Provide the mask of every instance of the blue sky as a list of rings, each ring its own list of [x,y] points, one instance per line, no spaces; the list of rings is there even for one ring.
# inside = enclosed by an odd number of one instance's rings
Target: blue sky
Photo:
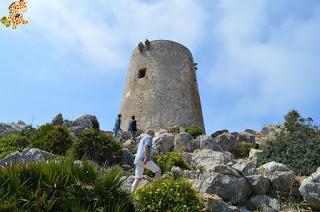
[[[319,107],[320,99],[318,88],[320,76],[320,0],[276,0],[152,0],[97,0],[93,1],[81,0],[29,0],[29,10],[24,16],[30,23],[26,26],[19,26],[16,31],[0,26],[0,87],[1,91],[0,122],[11,122],[23,120],[36,126],[50,121],[60,111],[66,119],[74,119],[85,113],[93,114],[97,116],[103,129],[108,130],[112,129],[115,117],[119,110],[128,65],[132,49],[141,41],[160,39],[174,40],[183,44],[191,50],[199,68],[197,74],[207,134],[223,128],[238,132],[248,128],[259,130],[266,124],[282,122],[284,114],[292,109],[298,109],[303,116],[314,118],[318,125],[320,121]],[[0,16],[6,15],[10,0],[1,0],[0,5]]]

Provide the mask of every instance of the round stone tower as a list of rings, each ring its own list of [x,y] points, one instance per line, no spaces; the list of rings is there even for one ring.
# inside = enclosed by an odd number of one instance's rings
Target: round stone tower
[[[193,60],[191,52],[184,46],[176,42],[165,40],[159,40],[151,41],[146,40],[145,44],[139,43],[138,47],[133,50],[129,66],[124,93],[121,109],[122,119],[122,129],[127,130],[132,115],[136,116],[138,128],[144,130],[149,128],[164,129],[175,126],[186,128],[192,125],[200,125],[204,130],[204,125],[201,105],[196,76],[196,65]]]

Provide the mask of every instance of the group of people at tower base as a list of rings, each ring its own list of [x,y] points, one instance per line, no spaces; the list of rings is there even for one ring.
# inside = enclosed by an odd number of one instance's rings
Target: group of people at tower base
[[[144,169],[146,168],[153,172],[155,175],[156,180],[161,178],[161,171],[159,167],[152,159],[152,141],[155,134],[154,130],[150,129],[148,129],[145,134],[140,140],[135,158],[134,162],[135,166],[135,179],[132,185],[131,191],[133,194],[138,187],[140,182],[143,177]],[[135,140],[137,129],[137,123],[135,119],[135,116],[132,116],[130,121],[129,124],[128,130],[130,134],[130,139]],[[113,131],[113,135],[116,139],[120,130],[122,114],[118,114]]]

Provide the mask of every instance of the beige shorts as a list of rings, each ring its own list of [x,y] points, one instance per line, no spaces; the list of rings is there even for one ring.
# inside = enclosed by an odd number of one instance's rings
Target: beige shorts
[[[154,173],[158,172],[159,170],[160,172],[160,169],[158,165],[153,161],[151,161],[153,160],[149,161],[145,164],[143,164],[143,162],[135,164],[136,168],[135,169],[135,178],[141,178],[143,177],[144,169],[145,168],[146,168],[153,172]]]

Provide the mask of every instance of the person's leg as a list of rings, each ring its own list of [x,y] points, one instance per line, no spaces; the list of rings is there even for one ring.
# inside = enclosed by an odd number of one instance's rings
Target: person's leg
[[[161,170],[157,164],[153,161],[151,160],[152,161],[148,161],[145,166],[147,168],[152,171],[155,175],[156,180],[157,179],[161,179]]]
[[[131,192],[132,193],[136,192],[135,191],[138,187],[141,180],[141,178],[135,178],[135,179],[132,185]]]
[[[134,193],[136,189],[137,189],[142,178],[143,177],[144,167],[143,163],[138,163],[137,165],[136,163],[135,174],[135,179],[132,185],[131,192],[132,193]]]

